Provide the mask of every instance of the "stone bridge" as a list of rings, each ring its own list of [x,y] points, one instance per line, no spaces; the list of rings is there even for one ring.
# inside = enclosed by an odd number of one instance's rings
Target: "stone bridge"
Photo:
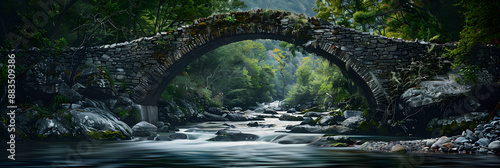
[[[224,45],[243,40],[264,39],[280,40],[302,46],[309,52],[325,58],[336,65],[356,84],[361,88],[367,100],[368,105],[373,112],[381,112],[385,111],[392,98],[399,95],[391,95],[389,91],[393,89],[390,85],[391,71],[397,71],[396,67],[407,67],[412,61],[423,59],[427,52],[427,47],[433,44],[421,41],[406,41],[399,39],[389,38],[335,25],[326,21],[306,17],[286,11],[258,10],[243,12],[233,12],[229,14],[219,14],[206,18],[195,20],[193,24],[184,26],[174,31],[159,33],[151,37],[146,37],[127,42],[94,47],[83,49],[69,49],[61,54],[61,62],[70,66],[73,62],[91,64],[109,69],[115,81],[116,88],[121,83],[127,87],[131,99],[141,106],[147,115],[142,116],[144,120],[156,123],[158,114],[156,106],[161,94],[169,83],[191,62],[206,53]],[[492,63],[490,56],[495,55],[493,51],[487,50],[478,54],[478,58],[485,63]],[[443,51],[444,46],[438,44],[437,48]]]

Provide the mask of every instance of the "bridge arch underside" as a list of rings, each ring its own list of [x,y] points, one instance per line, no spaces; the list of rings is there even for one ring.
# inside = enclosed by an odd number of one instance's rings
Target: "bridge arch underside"
[[[144,76],[140,83],[134,88],[134,95],[132,95],[132,99],[137,103],[148,106],[156,106],[158,101],[168,84],[192,62],[206,53],[222,46],[232,43],[245,40],[266,39],[278,40],[287,42],[302,46],[309,41],[308,40],[302,39],[298,39],[294,36],[287,36],[278,34],[266,33],[254,33],[252,34],[242,34],[227,36],[212,40],[211,41],[199,46],[182,56],[165,70],[164,74]],[[373,90],[384,90],[380,86],[375,84],[376,79],[367,69],[356,64],[349,58],[349,54],[341,51],[339,46],[334,49],[329,44],[320,44],[315,47],[312,44],[307,47],[303,47],[307,52],[312,53],[325,58],[339,67],[362,91],[367,101],[370,111],[380,111],[386,108],[387,101],[380,99],[384,96],[374,94]],[[158,64],[155,66],[162,66],[162,64]]]

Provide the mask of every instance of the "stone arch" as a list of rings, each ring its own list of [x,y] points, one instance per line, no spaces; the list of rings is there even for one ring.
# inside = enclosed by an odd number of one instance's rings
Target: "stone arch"
[[[301,17],[301,15],[285,12],[273,11],[267,14],[267,18],[261,16],[246,25],[242,23],[228,23],[221,20],[228,15],[223,14],[197,20],[193,25],[189,25],[172,32],[158,34],[140,43],[147,46],[145,53],[149,53],[157,61],[149,69],[144,70],[144,74],[134,88],[131,97],[135,102],[149,109],[153,116],[142,118],[151,121],[157,120],[157,111],[155,107],[163,91],[169,82],[190,63],[207,52],[224,45],[243,40],[264,39],[271,39],[283,41],[303,46],[306,51],[322,56],[338,66],[354,83],[360,87],[372,111],[385,111],[390,97],[385,91],[384,85],[387,85],[387,80],[380,82],[378,77],[389,78],[373,71],[377,66],[370,62],[370,59],[366,59],[370,54],[384,56],[381,51],[387,51],[386,55],[393,56],[388,52],[397,50],[397,44],[389,44],[393,41],[384,37],[376,36],[337,26],[325,21],[309,18],[305,25],[299,28],[286,16]],[[253,16],[262,14],[262,10],[255,11],[232,13],[238,16]],[[367,45],[371,43],[375,44],[380,42],[382,44],[375,46],[383,49],[377,50]],[[358,52],[364,49],[374,50],[370,52]],[[218,25],[207,29],[210,24]]]

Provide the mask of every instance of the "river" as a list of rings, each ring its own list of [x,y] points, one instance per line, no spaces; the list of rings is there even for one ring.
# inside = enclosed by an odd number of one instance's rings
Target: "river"
[[[48,142],[20,143],[16,144],[16,161],[7,160],[3,156],[0,167],[104,167],[108,168],[121,167],[452,167],[498,167],[500,163],[500,156],[491,155],[428,154],[400,154],[384,152],[360,150],[356,147],[347,147],[323,148],[306,145],[307,143],[324,134],[301,134],[280,132],[288,125],[297,124],[301,121],[280,121],[276,118],[266,118],[261,124],[272,124],[276,126],[267,128],[247,126],[248,121],[234,122],[215,122],[193,123],[180,127],[178,132],[188,134],[188,139],[168,141],[135,141],[131,140],[117,141],[91,141],[67,142]],[[227,127],[232,124],[236,130],[257,135],[261,137],[255,141],[225,142],[205,141],[215,136],[216,131]],[[353,140],[389,140],[402,139],[402,137],[350,135]],[[293,140],[293,144],[281,144],[276,142],[285,139]]]

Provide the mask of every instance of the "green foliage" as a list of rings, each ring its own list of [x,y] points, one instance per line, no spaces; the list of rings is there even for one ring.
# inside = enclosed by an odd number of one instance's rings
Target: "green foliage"
[[[234,14],[230,15],[229,15],[224,18],[224,21],[228,21],[228,22],[232,23],[236,22],[236,19]]]
[[[224,46],[210,52],[196,60],[187,67],[183,73],[174,79],[162,95],[162,98],[166,100],[179,99],[191,97],[196,97],[196,95],[201,95],[208,101],[209,105],[213,105],[220,106],[224,105],[245,107],[255,105],[255,102],[268,102],[273,100],[274,88],[273,80],[275,76],[274,68],[263,61],[267,59],[263,44],[256,41],[242,41]]]
[[[392,76],[390,80],[392,89],[390,89],[393,95],[401,95],[405,91],[410,88],[414,87],[419,86],[422,81],[429,79],[434,76],[447,72],[450,66],[449,62],[442,57],[438,56],[436,52],[433,52],[434,45],[427,48],[427,54],[423,57],[424,59],[416,61],[412,61],[409,66],[401,67],[396,67],[396,71],[391,72]]]
[[[302,64],[296,71],[297,83],[288,93],[287,102],[292,106],[294,106],[308,102],[314,101],[321,106],[326,107],[343,102],[351,105],[343,109],[362,108],[366,107],[366,103],[364,100],[364,96],[356,85],[344,77],[344,76],[338,67],[330,65],[330,62],[325,59],[317,59],[313,57],[304,57]]]
[[[50,114],[48,108],[44,107],[33,106],[32,108],[36,111],[37,111],[40,117],[48,117],[52,114],[51,113]]]

